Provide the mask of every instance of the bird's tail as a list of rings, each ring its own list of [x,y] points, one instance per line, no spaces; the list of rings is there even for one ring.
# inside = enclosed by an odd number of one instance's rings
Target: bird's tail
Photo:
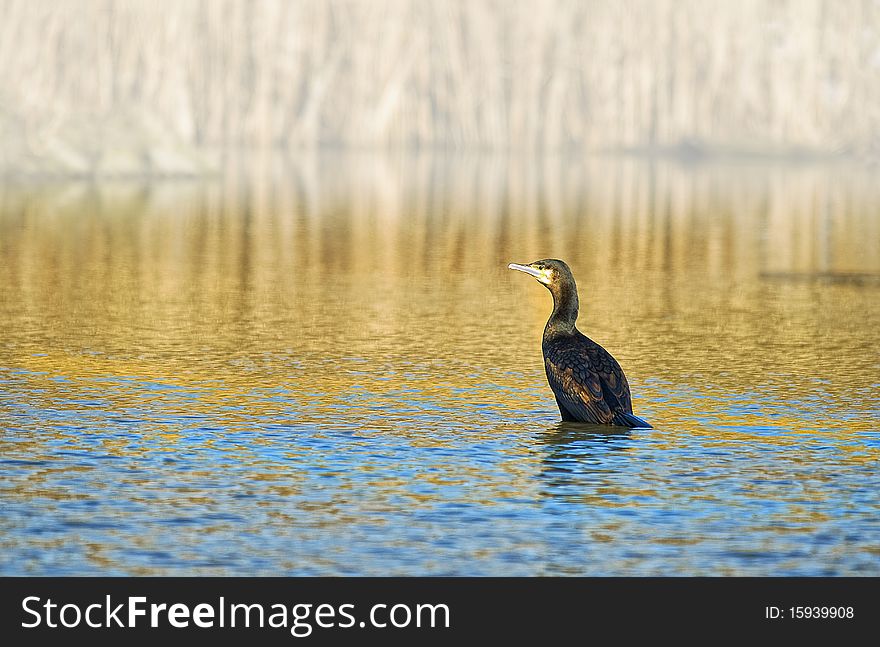
[[[630,413],[620,412],[616,412],[612,422],[617,425],[633,428],[652,428],[652,426],[646,421]]]

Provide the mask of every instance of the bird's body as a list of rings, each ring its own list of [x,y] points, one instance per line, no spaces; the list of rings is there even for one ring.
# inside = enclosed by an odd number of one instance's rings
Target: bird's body
[[[545,338],[542,344],[547,379],[554,393],[563,420],[635,427],[648,426],[646,422],[633,415],[630,391],[626,378],[619,364],[602,346],[575,330],[574,334]]]
[[[578,301],[577,288],[570,270],[564,262],[554,259],[547,259],[527,265],[509,264],[510,268],[526,272],[536,278],[550,290],[554,300],[554,309],[545,327],[542,344],[546,375],[559,407],[562,420],[629,427],[651,427],[648,423],[633,414],[630,390],[625,376],[618,362],[601,346],[578,331],[575,324],[578,314]]]

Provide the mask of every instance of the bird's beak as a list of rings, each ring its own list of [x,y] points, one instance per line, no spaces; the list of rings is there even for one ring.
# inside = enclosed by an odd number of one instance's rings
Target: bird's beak
[[[510,263],[508,266],[509,269],[521,271],[534,277],[540,279],[543,275],[541,271],[529,265],[523,265],[514,263]]]

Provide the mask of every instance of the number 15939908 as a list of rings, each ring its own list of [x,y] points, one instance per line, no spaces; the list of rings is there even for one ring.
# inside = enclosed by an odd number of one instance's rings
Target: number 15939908
[[[765,618],[770,619],[852,619],[854,616],[854,608],[850,606],[792,606],[787,608],[783,608],[775,606],[767,606],[765,609]]]

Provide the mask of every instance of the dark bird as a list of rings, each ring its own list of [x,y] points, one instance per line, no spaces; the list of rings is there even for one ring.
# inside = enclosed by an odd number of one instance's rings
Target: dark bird
[[[555,259],[544,259],[525,265],[511,263],[507,267],[530,274],[546,287],[553,296],[554,307],[543,333],[542,348],[547,378],[556,399],[563,421],[570,421],[628,427],[651,427],[647,422],[633,414],[630,390],[624,373],[617,361],[601,346],[578,331],[575,325],[579,305],[576,283],[569,267],[562,261]]]

